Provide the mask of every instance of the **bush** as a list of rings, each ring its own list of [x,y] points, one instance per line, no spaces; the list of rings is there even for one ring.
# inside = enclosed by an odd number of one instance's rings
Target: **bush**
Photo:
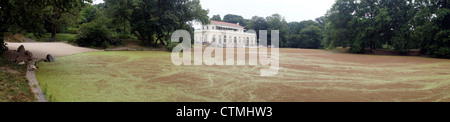
[[[103,24],[99,22],[93,22],[89,23],[84,23],[80,28],[75,43],[79,45],[80,46],[89,47],[108,48],[112,45],[121,45],[122,41],[119,39],[113,38],[111,32],[107,29],[106,25]]]
[[[166,48],[168,51],[172,52],[175,47],[181,43],[171,43],[169,44],[168,45]]]
[[[77,34],[79,29],[77,28],[68,27],[67,29],[67,33],[73,34]]]
[[[8,47],[6,46],[7,44],[2,41],[4,40],[0,41],[0,53],[8,50]]]
[[[2,33],[0,33],[0,56],[2,53],[3,52],[8,50],[8,47],[5,45],[7,45],[4,41],[4,34]]]

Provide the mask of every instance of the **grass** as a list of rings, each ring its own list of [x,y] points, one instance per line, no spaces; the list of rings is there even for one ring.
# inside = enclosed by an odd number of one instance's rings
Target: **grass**
[[[57,33],[56,36],[56,40],[52,40],[52,41],[59,42],[66,41],[75,40],[76,38],[76,34],[64,33]],[[26,37],[37,41],[43,42],[47,41],[48,38],[51,38],[51,33],[45,33],[42,38],[38,39],[31,33],[28,34],[24,36]]]
[[[24,64],[23,66],[12,63],[0,57],[0,69],[1,67],[0,74],[0,102],[31,102],[35,101],[34,95],[31,90],[28,84],[28,81],[25,76],[26,74],[26,68],[27,68]]]
[[[143,58],[157,58],[160,56],[165,56],[170,53],[164,52],[135,52],[131,53],[127,52],[94,52],[92,53],[87,53],[64,57],[57,58],[57,62],[49,63],[40,63],[39,65],[41,68],[36,72],[36,76],[46,94],[47,99],[54,101],[61,102],[84,101],[104,101],[108,102],[115,101],[147,101],[147,98],[140,96],[144,93],[152,93],[152,91],[143,89],[136,88],[135,86],[143,82],[143,79],[127,72],[134,72],[140,69],[130,68],[117,69],[112,67],[123,66],[130,62],[140,61]],[[103,60],[108,61],[108,62],[99,63]],[[93,69],[86,69],[89,67]]]
[[[126,52],[95,52],[79,54],[57,58],[57,62],[39,64],[40,68],[36,73],[37,78],[42,87],[53,101],[60,102],[178,102],[195,102],[214,101],[227,102],[231,101],[240,102],[265,102],[269,101],[276,102],[359,101],[450,101],[450,60],[415,57],[389,56],[359,55],[353,54],[331,53],[320,50],[281,49],[279,75],[272,77],[260,77],[260,70],[265,66],[174,66],[171,62],[169,52],[161,51]]]

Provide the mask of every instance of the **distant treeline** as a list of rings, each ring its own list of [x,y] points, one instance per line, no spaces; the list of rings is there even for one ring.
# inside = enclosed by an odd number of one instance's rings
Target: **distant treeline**
[[[364,53],[383,48],[392,49],[399,53],[407,54],[411,49],[419,49],[422,53],[435,57],[450,57],[450,5],[448,0],[337,0],[330,10],[323,16],[312,20],[297,22],[287,22],[282,15],[276,14],[266,17],[255,16],[249,19],[245,19],[239,15],[228,14],[222,19],[220,15],[215,15],[211,18],[207,17],[208,11],[202,8],[199,0],[105,0],[105,3],[94,5],[87,4],[92,0],[0,0],[0,52],[7,49],[3,40],[4,33],[33,33],[38,36],[44,33],[52,33],[52,38],[58,32],[74,33],[78,35],[75,42],[82,46],[107,48],[109,45],[120,44],[120,39],[138,39],[148,46],[168,45],[170,42],[169,37],[174,30],[183,29],[193,32],[191,21],[200,21],[208,24],[208,19],[233,23],[239,23],[248,30],[252,29],[256,31],[259,37],[259,30],[280,30],[280,47],[295,48],[332,49],[336,47],[350,47],[350,51],[354,53]],[[270,31],[268,31],[268,40],[270,45]]]
[[[298,22],[286,22],[282,16],[277,14],[267,17],[261,17],[255,16],[250,19],[244,19],[242,16],[229,14],[224,16],[223,21],[219,15],[212,16],[211,20],[239,23],[245,26],[247,30],[252,29],[257,30],[280,30],[280,47],[295,48],[317,48],[332,49],[336,47],[350,47],[350,51],[354,53],[366,53],[374,50],[383,48],[392,49],[401,54],[406,54],[412,49],[420,49],[422,53],[435,57],[450,57],[450,6],[447,0],[337,0],[330,10],[323,16],[313,20]],[[270,45],[270,33],[269,35],[269,42]]]
[[[394,50],[400,53],[407,53],[412,49],[419,49],[425,54],[437,57],[450,57],[450,4],[445,0],[337,0],[336,2],[326,15],[326,23],[322,45],[327,48],[333,48],[339,46],[349,46],[352,52],[359,53],[364,53],[366,48],[373,49],[381,48],[385,45],[391,45]]]

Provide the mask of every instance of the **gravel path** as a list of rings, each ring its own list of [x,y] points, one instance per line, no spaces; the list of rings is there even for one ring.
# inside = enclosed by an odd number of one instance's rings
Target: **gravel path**
[[[61,42],[31,42],[19,43],[7,42],[8,46],[10,50],[17,50],[17,49],[20,45],[24,45],[25,49],[31,51],[33,54],[33,58],[41,59],[45,59],[48,54],[50,54],[55,57],[58,57],[70,55],[80,53],[88,52],[101,51],[101,50],[92,49],[88,48],[78,47],[68,44]]]

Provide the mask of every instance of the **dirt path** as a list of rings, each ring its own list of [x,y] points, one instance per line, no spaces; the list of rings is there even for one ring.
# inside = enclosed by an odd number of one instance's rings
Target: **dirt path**
[[[92,49],[88,48],[78,47],[68,44],[61,42],[27,42],[23,43],[7,42],[8,46],[10,50],[16,50],[20,45],[24,45],[25,49],[31,51],[33,54],[33,58],[41,59],[45,59],[48,54],[50,54],[55,57],[58,57],[70,55],[79,53],[90,52],[99,51],[101,50]]]

